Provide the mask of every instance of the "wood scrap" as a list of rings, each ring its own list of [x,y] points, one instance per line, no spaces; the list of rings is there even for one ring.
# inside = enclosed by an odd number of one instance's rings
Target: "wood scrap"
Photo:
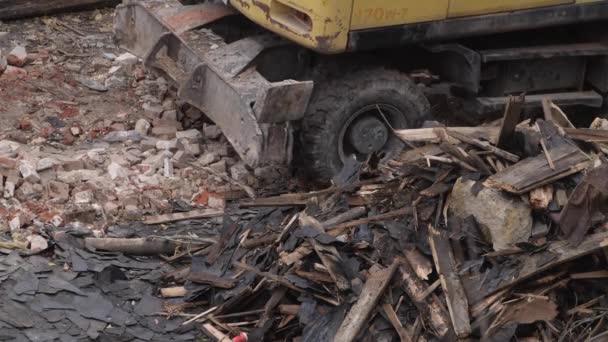
[[[354,341],[356,337],[363,328],[364,324],[367,320],[389,284],[398,266],[399,262],[395,260],[392,265],[385,269],[376,272],[369,275],[357,302],[353,306],[348,313],[337,332],[334,339],[335,342],[347,342]]]
[[[148,218],[143,222],[146,224],[151,225],[167,223],[189,220],[200,219],[205,218],[220,217],[224,215],[224,210],[220,209],[201,209],[183,213],[178,213],[159,215],[153,216]]]
[[[608,278],[608,271],[603,270],[601,271],[596,271],[588,272],[576,273],[570,274],[570,278],[573,279],[577,280],[586,279],[599,279]]]
[[[183,297],[186,295],[187,291],[183,286],[179,286],[177,287],[161,288],[160,291],[162,297],[167,298],[174,298]]]
[[[335,247],[322,244],[312,237],[309,241],[320,259],[339,289],[343,291],[350,289],[351,286],[350,281],[344,270],[342,257]],[[299,216],[299,218],[301,227],[310,227],[319,232],[324,232],[323,227],[319,221],[304,213]]]
[[[531,207],[536,210],[546,210],[553,199],[553,192],[554,194],[553,186],[550,184],[537,188],[531,191],[529,195]]]
[[[559,222],[560,228],[566,238],[574,244],[580,243],[592,225],[593,218],[598,214],[608,214],[608,164],[603,164],[589,171],[574,190],[560,215]]]
[[[436,268],[441,280],[442,287],[445,293],[449,311],[453,327],[456,334],[459,338],[467,338],[472,332],[470,324],[468,300],[457,271],[451,245],[448,239],[440,234],[431,224],[429,227],[429,242],[435,263]]]
[[[86,248],[93,250],[107,251],[112,252],[121,252],[126,254],[139,255],[151,255],[170,254],[174,252],[178,244],[176,242],[164,239],[129,238],[85,238],[84,241]]]
[[[399,267],[403,288],[418,309],[421,315],[433,328],[433,330],[438,337],[442,337],[447,336],[452,329],[450,323],[450,319],[445,308],[442,304],[438,297],[426,295],[429,287],[425,282],[416,275],[411,266],[407,260],[401,260]]]
[[[584,128],[566,128],[564,130],[567,136],[571,138],[576,140],[588,142],[603,143],[608,143],[608,130],[603,130]]]
[[[552,169],[544,155],[528,158],[489,177],[484,183],[485,186],[494,188],[517,194],[523,194],[542,186],[549,184],[558,180],[579,172],[593,165],[593,160],[590,160],[576,148],[568,144],[566,144],[551,150],[554,169]]]
[[[544,116],[546,121],[552,121],[560,127],[565,128],[574,128],[574,126],[565,113],[560,108],[547,98],[544,98],[542,101]]]
[[[525,104],[525,95],[517,97],[510,96],[505,109],[501,126],[498,135],[497,140],[495,140],[497,148],[508,149],[511,145],[514,139],[513,138],[517,125],[521,122],[524,104]]]
[[[488,295],[516,285],[532,277],[561,264],[601,250],[608,246],[608,231],[587,236],[577,247],[565,241],[556,241],[549,244],[545,250],[522,258],[520,264],[513,266],[503,267],[506,274],[512,268],[514,274],[518,275],[508,281],[503,281],[494,289],[483,289],[482,291]]]
[[[414,247],[406,248],[404,251],[405,256],[409,263],[412,267],[419,278],[423,280],[429,280],[428,276],[433,272],[433,266],[430,260],[429,260],[420,252]]]
[[[337,236],[341,234],[344,229],[346,229],[369,223],[383,221],[403,216],[411,213],[413,209],[409,207],[405,207],[387,213],[356,220],[339,224],[333,226],[327,227],[328,233],[333,236]]]
[[[399,318],[391,305],[385,302],[382,306],[384,312],[388,319],[391,323],[397,332],[399,336],[401,342],[411,342],[412,340],[410,336],[412,334],[406,330],[403,326],[399,319]]]
[[[442,140],[442,135],[446,135],[446,127],[438,127],[436,128],[427,128],[413,129],[395,130],[395,134],[401,139],[405,141],[413,142],[440,143]],[[450,131],[473,137],[477,139],[482,139],[494,143],[498,140],[499,128],[497,127],[449,127]],[[448,143],[457,144],[459,140],[452,138],[448,138]]]
[[[492,145],[488,142],[473,138],[468,136],[452,130],[448,128],[447,131],[448,135],[463,142],[490,152],[499,157],[503,158],[512,162],[517,162],[521,159],[516,155]]]

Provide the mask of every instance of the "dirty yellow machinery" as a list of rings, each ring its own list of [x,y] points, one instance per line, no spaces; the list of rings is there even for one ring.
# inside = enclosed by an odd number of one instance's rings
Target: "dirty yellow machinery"
[[[365,159],[372,155],[384,157],[401,143],[391,134],[391,128],[416,127],[430,112],[428,93],[436,90],[462,100],[462,106],[472,113],[481,114],[499,111],[510,94],[527,93],[527,107],[539,106],[544,96],[559,104],[602,108],[608,88],[608,41],[607,37],[608,1],[584,0],[226,0],[207,1],[149,0],[126,0],[117,9],[115,32],[120,45],[143,58],[147,66],[162,71],[175,83],[182,101],[200,110],[220,127],[239,155],[248,165],[287,164],[294,159],[311,175],[324,182],[340,171],[349,158]],[[417,84],[409,77],[411,70],[429,69],[442,81],[430,87]]]

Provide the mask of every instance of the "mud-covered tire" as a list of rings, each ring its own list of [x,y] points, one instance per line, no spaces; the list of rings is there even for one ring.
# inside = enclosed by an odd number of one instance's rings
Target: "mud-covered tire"
[[[411,128],[419,126],[430,110],[430,105],[420,88],[410,80],[408,76],[400,72],[383,68],[373,68],[375,69],[346,72],[339,76],[315,82],[315,89],[305,116],[300,123],[298,152],[299,156],[299,167],[304,168],[304,174],[321,182],[326,182],[342,170],[343,164],[339,149],[342,130],[352,116],[363,108],[371,105],[384,104],[394,107],[400,112],[402,119],[392,123],[395,128]]]

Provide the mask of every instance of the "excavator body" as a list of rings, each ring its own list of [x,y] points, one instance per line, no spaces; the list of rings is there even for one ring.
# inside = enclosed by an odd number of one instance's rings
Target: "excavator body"
[[[538,107],[545,96],[558,104],[602,108],[608,89],[608,42],[604,33],[608,16],[608,0],[440,0],[424,2],[409,0],[245,0],[199,1],[186,5],[177,0],[125,0],[117,9],[115,28],[117,43],[143,59],[146,66],[163,72],[175,83],[181,101],[197,108],[218,125],[243,160],[251,166],[290,163],[295,144],[320,179],[330,178],[352,157],[361,160],[395,146],[388,129],[416,126],[430,108],[422,86],[415,86],[409,75],[412,70],[430,70],[476,114],[500,111],[509,95],[526,93],[529,107]],[[219,23],[227,25],[229,31],[239,25],[248,27],[232,37],[218,32]]]

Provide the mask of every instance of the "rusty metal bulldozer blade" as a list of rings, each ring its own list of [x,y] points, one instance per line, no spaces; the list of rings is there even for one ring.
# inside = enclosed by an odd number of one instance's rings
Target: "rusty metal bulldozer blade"
[[[271,34],[248,37],[228,44],[209,30],[198,30],[203,26],[237,13],[225,5],[208,4],[185,6],[176,0],[154,1],[140,1],[126,0],[116,8],[115,37],[119,45],[134,54],[143,58],[145,66],[163,71],[177,86],[180,100],[198,108],[217,124],[243,160],[250,166],[289,163],[291,158],[292,136],[289,121],[300,119],[304,114],[312,92],[313,83],[290,80],[278,82],[269,82],[256,70],[253,61],[263,50],[285,43]]]

